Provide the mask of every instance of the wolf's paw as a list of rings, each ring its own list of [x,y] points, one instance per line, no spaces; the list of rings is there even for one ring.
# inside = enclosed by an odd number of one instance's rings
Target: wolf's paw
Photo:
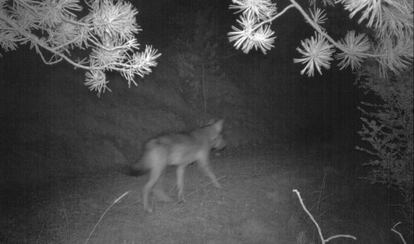
[[[179,197],[178,199],[178,203],[185,203],[186,199],[185,201],[184,197]]]
[[[217,182],[213,184],[215,185],[214,186],[219,189],[222,189],[224,187],[220,186],[222,185]]]
[[[152,207],[148,206],[150,204],[146,203],[145,205],[145,202],[143,207],[145,212],[152,213],[153,211]]]
[[[154,210],[150,207],[145,207],[144,210],[148,213],[152,213],[153,211]]]

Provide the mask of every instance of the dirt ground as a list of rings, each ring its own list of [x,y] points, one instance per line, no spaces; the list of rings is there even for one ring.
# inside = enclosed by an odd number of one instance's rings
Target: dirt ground
[[[116,170],[54,181],[48,184],[16,187],[2,188],[0,234],[0,243],[120,243],[124,244],[141,243],[207,243],[212,244],[227,243],[320,243],[315,227],[306,215],[292,189],[297,189],[301,192],[304,202],[319,223],[326,237],[336,234],[351,234],[357,236],[358,240],[342,239],[331,243],[399,243],[387,230],[387,212],[372,205],[381,201],[384,196],[379,194],[366,195],[373,190],[369,186],[361,187],[357,191],[347,178],[324,165],[328,163],[320,152],[290,150],[282,147],[267,149],[244,149],[224,151],[221,155],[212,155],[212,167],[224,189],[215,189],[194,164],[188,167],[185,178],[185,203],[152,201],[154,213],[143,212],[140,191],[147,177],[133,177],[123,174],[120,170]],[[169,194],[176,199],[175,178],[174,168],[169,168],[164,181],[165,187]],[[112,202],[128,190],[129,193],[111,207]],[[89,236],[96,224],[93,233]]]

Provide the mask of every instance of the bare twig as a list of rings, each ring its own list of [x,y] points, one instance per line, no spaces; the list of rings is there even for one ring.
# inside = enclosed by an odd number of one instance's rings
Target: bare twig
[[[68,239],[69,236],[69,224],[68,215],[66,210],[65,203],[63,199],[62,194],[60,190],[61,189],[58,189],[59,197],[61,201],[62,206],[62,210],[64,217],[66,225],[66,233]]]
[[[46,222],[44,221],[41,226],[41,228],[36,239],[36,242],[34,243],[38,244],[39,242],[39,240],[43,231],[44,227],[46,224]]]
[[[349,238],[354,240],[358,239],[354,236],[345,234],[340,234],[329,237],[326,239],[324,239],[321,228],[320,227],[312,215],[306,207],[301,197],[300,193],[297,189],[293,189],[293,192],[297,193],[295,194],[297,195],[302,207],[307,214],[315,225],[317,229],[322,244],[324,244],[328,242],[333,239],[340,238]]]
[[[113,201],[111,205],[106,208],[106,209],[100,217],[99,219],[93,228],[88,237],[85,241],[84,243],[87,244],[89,241],[96,228],[103,218],[105,214],[109,211],[109,209],[122,199],[124,197],[129,194],[130,191],[128,191],[124,193],[119,197]]]
[[[403,235],[399,231],[395,229],[400,223],[401,225],[401,221],[397,222],[391,229],[391,231],[397,234],[401,240],[403,244],[406,244],[407,243]]]
[[[325,187],[326,187],[326,182],[327,174],[328,174],[326,170],[324,170],[323,173],[324,173],[323,178],[322,184],[318,200],[317,205],[317,209],[318,213],[320,211],[320,207],[322,200],[323,195]]]

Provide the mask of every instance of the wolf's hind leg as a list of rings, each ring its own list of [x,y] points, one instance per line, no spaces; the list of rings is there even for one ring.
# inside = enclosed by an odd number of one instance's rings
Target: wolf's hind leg
[[[177,176],[177,180],[178,196],[178,200],[179,202],[183,202],[185,201],[183,193],[184,184],[184,180],[185,166],[183,165],[181,165],[177,167],[177,172],[176,170]]]
[[[143,190],[143,198],[144,210],[148,212],[152,212],[152,208],[149,207],[149,201],[148,203],[150,193],[151,193],[153,187],[157,182],[163,171],[163,168],[161,167],[153,167],[155,168],[151,169],[150,176],[148,181],[144,187]]]

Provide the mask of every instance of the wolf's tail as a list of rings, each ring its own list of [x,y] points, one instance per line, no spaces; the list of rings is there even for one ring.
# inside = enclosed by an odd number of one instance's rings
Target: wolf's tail
[[[136,162],[136,163],[129,166],[129,170],[128,174],[132,176],[140,176],[145,174],[148,173],[150,169],[145,166],[141,161]]]
[[[146,143],[144,148],[144,152],[141,158],[135,163],[129,166],[129,175],[134,176],[138,176],[143,175],[147,173],[151,170],[151,159],[155,152],[154,149],[157,148],[157,147],[159,143],[158,139],[152,139]]]

